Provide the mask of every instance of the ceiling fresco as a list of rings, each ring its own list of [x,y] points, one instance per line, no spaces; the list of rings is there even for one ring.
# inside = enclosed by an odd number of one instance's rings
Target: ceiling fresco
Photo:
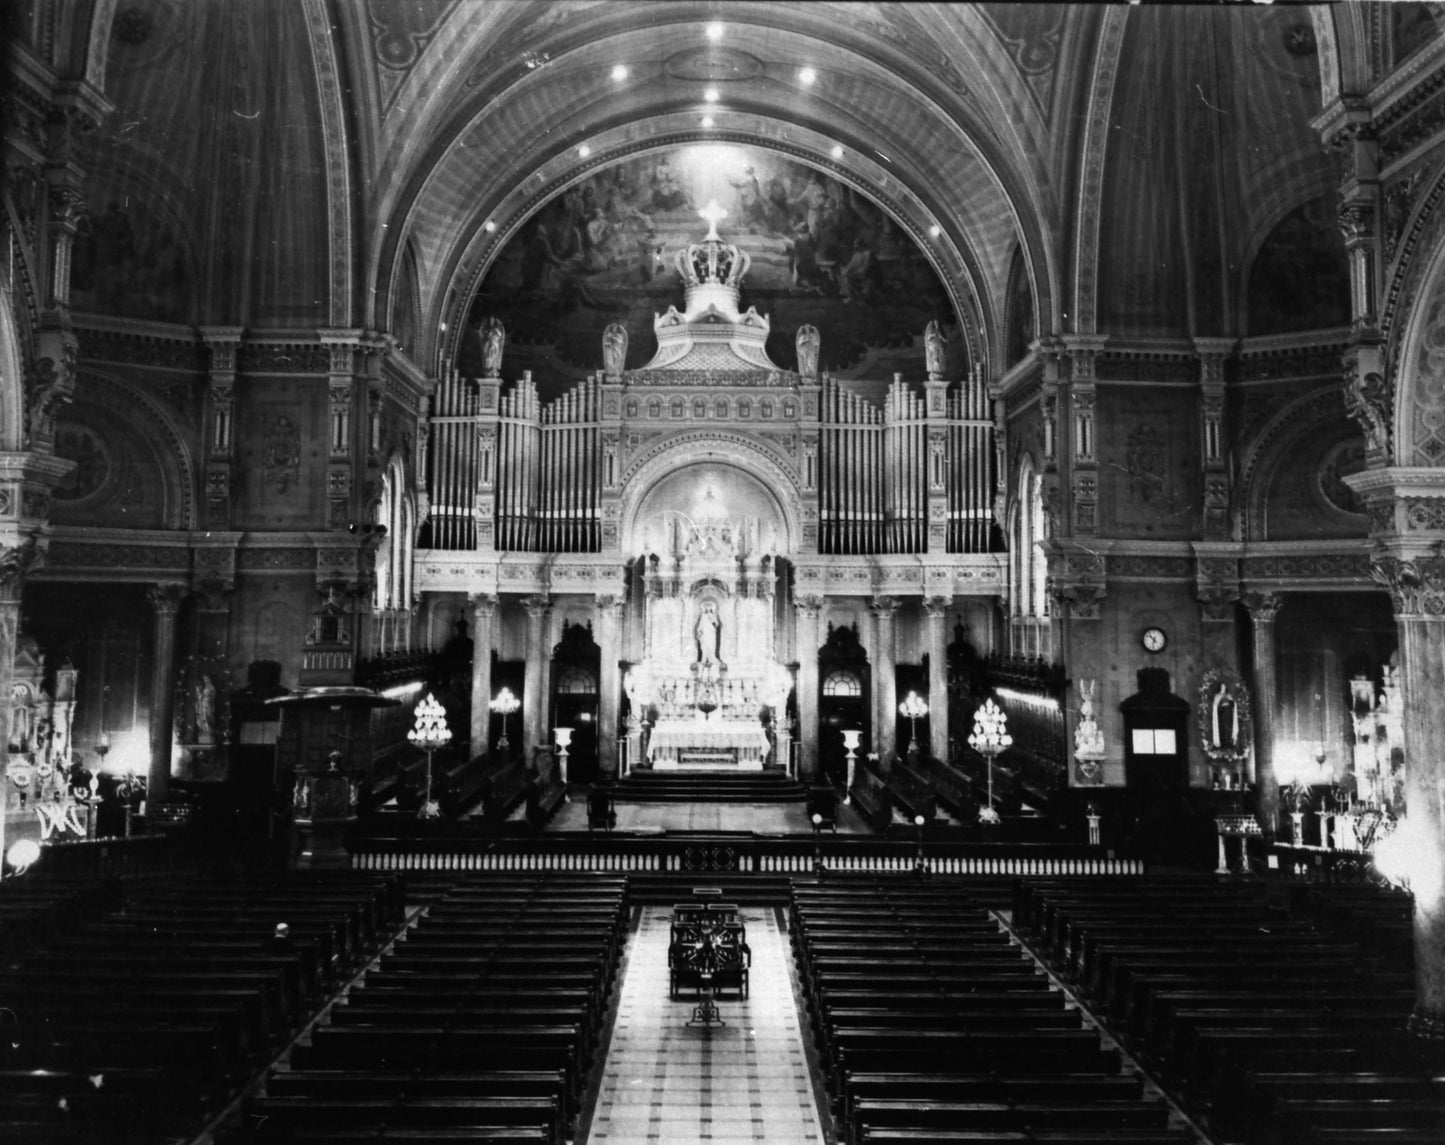
[[[943,285],[921,250],[872,199],[812,168],[771,151],[734,144],[688,144],[614,164],[573,185],[542,207],[502,249],[481,284],[468,317],[473,330],[488,316],[500,318],[509,334],[502,375],[509,378],[530,367],[543,391],[581,371],[600,367],[602,331],[614,321],[629,330],[628,369],[646,365],[656,349],[652,318],[682,300],[683,287],[673,264],[678,251],[703,238],[708,226],[698,213],[712,203],[726,212],[718,232],[752,256],[740,303],[772,318],[767,352],[782,368],[796,368],[795,331],[810,323],[821,331],[820,367],[845,372],[878,347],[897,347],[924,372],[921,336],[928,321],[938,318],[948,337],[957,333],[957,321]],[[457,364],[464,374],[478,372],[481,357],[476,337],[466,338]]]

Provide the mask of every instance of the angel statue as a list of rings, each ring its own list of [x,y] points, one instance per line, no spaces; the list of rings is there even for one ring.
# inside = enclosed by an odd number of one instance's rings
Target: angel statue
[[[625,327],[617,323],[607,325],[603,333],[603,358],[605,375],[609,378],[618,378],[623,374],[628,344],[628,335]]]
[[[505,339],[505,329],[500,320],[493,316],[489,316],[483,321],[480,332],[483,361],[483,375],[488,378],[500,378]]]
[[[804,325],[798,328],[796,336],[796,349],[799,374],[806,378],[816,378],[818,373],[820,338],[818,329],[811,325]]]

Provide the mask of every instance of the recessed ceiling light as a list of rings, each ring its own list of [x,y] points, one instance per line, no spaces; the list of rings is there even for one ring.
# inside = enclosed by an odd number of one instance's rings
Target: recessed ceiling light
[[[810,85],[814,83],[817,77],[815,69],[811,67],[803,67],[798,73],[798,78],[801,83],[805,85]]]
[[[705,34],[710,41],[717,42],[723,37],[724,31],[723,25],[719,22],[714,21],[706,25]]]
[[[719,94],[716,88],[709,88],[705,90],[703,97],[706,102],[711,103],[716,103],[719,99]]]
[[[484,224],[484,230],[490,233],[496,231],[496,225],[494,221],[488,218]]]
[[[705,115],[701,121],[702,128],[712,128],[714,125],[714,118],[710,115]]]
[[[941,228],[936,224],[929,227],[929,233],[931,237],[937,239],[941,234]]]
[[[841,145],[834,145],[830,153],[835,160],[843,158],[844,150]]]
[[[577,149],[578,155],[583,158],[587,158],[591,153],[590,145],[582,144]]]
[[[613,67],[611,71],[611,77],[613,81],[620,82],[626,79],[629,74],[628,68],[624,65],[618,64]]]

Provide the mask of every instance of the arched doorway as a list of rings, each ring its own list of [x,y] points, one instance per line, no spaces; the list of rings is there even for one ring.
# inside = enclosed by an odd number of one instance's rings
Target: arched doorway
[[[830,782],[842,785],[846,780],[846,749],[843,736],[845,729],[862,731],[859,759],[865,758],[868,751],[873,750],[873,738],[870,713],[871,679],[867,655],[862,646],[856,626],[830,627],[825,642],[819,653],[819,765],[821,773]]]
[[[569,727],[574,731],[568,750],[568,779],[574,783],[593,783],[598,777],[598,735],[600,648],[594,641],[590,625],[566,625],[561,640],[554,648],[552,672],[553,688],[550,728]]]

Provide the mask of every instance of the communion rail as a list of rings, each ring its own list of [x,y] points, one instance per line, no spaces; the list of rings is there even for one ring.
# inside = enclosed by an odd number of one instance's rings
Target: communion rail
[[[830,837],[815,845],[813,839],[740,836],[637,837],[550,833],[543,839],[453,836],[424,838],[354,837],[348,841],[353,870],[399,870],[516,871],[725,872],[811,875],[819,858],[828,871],[882,873],[914,870],[921,856],[917,841]],[[1145,863],[1098,848],[1060,844],[972,844],[929,841],[921,854],[933,874],[983,876],[1112,876],[1145,874]]]

